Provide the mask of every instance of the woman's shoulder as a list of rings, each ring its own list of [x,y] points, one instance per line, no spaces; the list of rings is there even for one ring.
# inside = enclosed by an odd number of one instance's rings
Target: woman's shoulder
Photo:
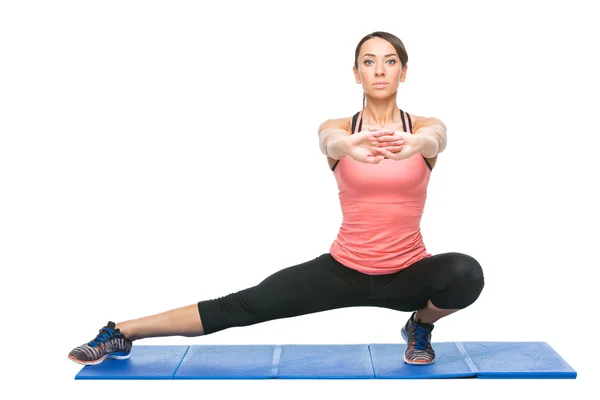
[[[318,131],[320,132],[325,129],[332,128],[340,129],[344,129],[351,133],[352,129],[352,120],[356,114],[347,117],[335,118],[328,119],[320,124]],[[418,128],[419,125],[426,123],[430,120],[438,120],[437,118],[418,115],[411,114],[407,112],[414,130],[415,124]]]
[[[418,122],[420,122],[427,119],[428,117],[416,115],[408,113],[406,114],[408,114],[413,125]]]
[[[411,121],[413,129],[413,131],[415,131],[421,127],[426,126],[436,125],[440,125],[445,126],[443,122],[438,118],[434,117],[420,116],[409,114],[410,116]]]
[[[325,129],[332,129],[330,128],[339,129],[344,129],[351,133],[351,126],[352,116],[349,117],[333,118],[327,120],[320,124],[319,129],[318,128],[319,133]]]

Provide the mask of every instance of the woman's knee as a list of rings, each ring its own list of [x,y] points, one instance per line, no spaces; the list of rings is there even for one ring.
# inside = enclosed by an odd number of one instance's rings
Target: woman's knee
[[[452,253],[452,257],[448,267],[452,270],[452,275],[459,279],[467,281],[479,281],[484,279],[483,269],[478,261],[473,257],[469,255],[461,253]]]
[[[451,258],[446,266],[448,275],[444,275],[448,278],[446,285],[446,289],[432,298],[432,303],[439,308],[454,309],[462,309],[467,307],[476,301],[480,295],[485,285],[483,271],[479,262],[471,256],[460,253],[450,253]]]

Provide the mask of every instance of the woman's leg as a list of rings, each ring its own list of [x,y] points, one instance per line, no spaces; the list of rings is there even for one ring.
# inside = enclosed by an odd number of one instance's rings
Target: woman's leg
[[[197,304],[190,305],[153,315],[140,318],[117,323],[116,328],[120,330],[127,339],[132,340],[136,340],[150,337],[173,336],[177,335],[190,337],[204,335],[203,327],[199,317]]]
[[[469,306],[479,297],[484,285],[483,273],[480,265],[473,257],[460,253],[444,253],[426,258],[397,273],[375,277],[374,282],[375,294],[382,296],[387,307],[403,311],[416,311],[406,323],[402,329],[402,335],[407,342],[407,346],[404,353],[404,361],[410,364],[432,364],[435,359],[435,353],[431,343],[431,335],[435,322],[441,318]]]
[[[296,265],[276,272],[255,286],[220,298],[200,301],[196,304],[141,318],[122,322],[115,324],[111,321],[101,329],[95,339],[72,350],[68,355],[71,360],[86,365],[97,364],[108,358],[124,359],[129,357],[133,340],[151,337],[166,336],[194,336],[210,334],[227,328],[244,326],[275,319],[295,316],[343,307],[377,305],[378,301],[370,297],[371,280],[369,276],[339,264],[328,252],[311,261]]]
[[[313,260],[281,270],[268,277],[256,286],[216,299],[202,301],[197,304],[202,321],[205,335],[233,327],[240,327],[277,319],[297,316],[345,307],[372,305],[376,303],[370,296],[370,277],[355,270],[345,267],[332,257],[328,252]]]
[[[461,309],[442,309],[437,307],[433,305],[431,299],[429,299],[426,306],[416,311],[414,318],[423,322],[433,324],[441,318],[449,315]]]
[[[421,260],[394,274],[374,276],[374,294],[383,298],[387,307],[403,311],[417,311],[417,315],[422,322],[433,323],[445,316],[467,307],[476,301],[484,287],[484,278],[482,269],[477,260],[470,256],[462,253],[451,252],[434,255]]]
[[[130,340],[162,336],[197,336],[209,334],[232,327],[245,326],[271,320],[295,316],[349,306],[369,305],[373,302],[368,298],[370,287],[369,277],[339,264],[328,252],[310,261],[283,269],[268,277],[258,285],[216,299],[204,300],[194,304],[150,316],[118,323],[116,327]]]

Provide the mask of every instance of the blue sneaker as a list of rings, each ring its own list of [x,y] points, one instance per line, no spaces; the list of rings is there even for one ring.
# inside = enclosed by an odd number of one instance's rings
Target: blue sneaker
[[[411,316],[401,331],[403,339],[406,341],[407,345],[404,356],[404,361],[409,364],[416,365],[425,365],[432,364],[435,359],[435,353],[431,345],[431,333],[435,325],[413,320],[415,319],[416,312],[411,315]]]
[[[115,322],[109,321],[107,325],[101,329],[95,339],[72,350],[68,357],[74,362],[85,365],[96,365],[108,358],[117,359],[126,359],[130,357],[130,353],[132,346],[132,341],[126,338],[119,330],[115,328]]]

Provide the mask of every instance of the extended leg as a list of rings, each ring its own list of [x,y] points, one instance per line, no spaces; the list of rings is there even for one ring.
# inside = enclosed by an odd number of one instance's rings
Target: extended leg
[[[368,294],[369,286],[368,278],[358,272],[341,266],[327,253],[315,259],[295,266],[283,269],[266,278],[258,285],[216,299],[204,300],[198,303],[153,315],[118,323],[117,328],[130,340],[163,336],[198,336],[213,333],[227,328],[245,326],[270,320],[295,316],[343,307],[370,304],[368,299],[362,300]]]
[[[153,315],[117,323],[116,328],[120,329],[124,336],[131,340],[136,340],[150,337],[173,336],[177,335],[189,337],[200,336],[204,334],[201,318],[199,318],[197,303],[190,305]]]
[[[336,262],[328,252],[310,261],[283,269],[271,275],[256,286],[212,300],[204,300],[197,303],[157,314],[121,322],[117,324],[110,322],[102,328],[95,339],[72,350],[68,358],[82,364],[97,364],[108,358],[123,359],[129,357],[133,340],[151,337],[168,336],[193,336],[206,335],[228,328],[245,326],[275,319],[295,316],[343,307],[373,305],[374,301],[370,296],[370,277],[345,267]]]

